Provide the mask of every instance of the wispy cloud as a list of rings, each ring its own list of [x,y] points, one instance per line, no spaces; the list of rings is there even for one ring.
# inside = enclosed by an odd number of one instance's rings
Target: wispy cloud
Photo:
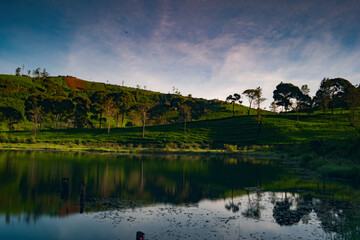
[[[359,62],[360,46],[356,43],[348,44],[339,34],[345,34],[347,29],[353,29],[349,23],[359,19],[354,8],[360,9],[359,3],[339,5],[335,2],[326,2],[300,1],[296,3],[279,4],[278,1],[255,5],[259,2],[243,3],[233,2],[221,5],[216,1],[184,1],[180,4],[175,1],[158,1],[151,9],[142,1],[128,2],[124,4],[100,8],[94,16],[102,16],[99,20],[79,25],[74,35],[74,40],[68,54],[67,67],[63,70],[64,74],[71,74],[88,79],[99,81],[108,81],[119,84],[124,80],[126,85],[134,86],[140,85],[156,91],[169,92],[174,85],[184,94],[192,93],[194,96],[223,99],[229,94],[260,86],[264,89],[264,93],[268,100],[265,105],[269,105],[276,85],[281,82],[291,82],[297,85],[308,84],[314,94],[322,77],[344,77],[357,84],[360,76]],[[349,33],[356,40],[359,36],[359,30],[357,29]]]

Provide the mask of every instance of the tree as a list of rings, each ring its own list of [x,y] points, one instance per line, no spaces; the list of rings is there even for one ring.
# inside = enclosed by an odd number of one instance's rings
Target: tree
[[[43,116],[42,107],[40,106],[36,106],[33,110],[33,112],[31,116],[31,118],[34,124],[34,129],[33,127],[35,137],[36,139],[38,128],[39,130],[39,123],[43,120]]]
[[[250,115],[251,106],[256,97],[256,91],[258,90],[254,89],[248,89],[244,91],[243,94],[245,94],[249,101],[249,106],[248,115]]]
[[[12,131],[14,130],[14,125],[19,122],[23,119],[23,116],[20,111],[12,107],[0,107],[0,116],[2,120],[3,121],[7,120],[9,123],[8,122],[9,128],[9,130]]]
[[[266,99],[267,98],[263,98],[262,93],[262,89],[259,87],[255,89],[255,104],[257,105],[258,115],[259,117],[261,113],[260,111],[262,109],[260,108],[262,101],[263,103]]]
[[[142,136],[144,139],[145,135],[145,130],[146,122],[148,118],[148,111],[152,108],[153,104],[149,99],[142,99],[142,101],[139,101],[137,105],[137,109],[139,110],[141,116],[141,120],[143,128]]]
[[[180,108],[180,112],[182,113],[184,121],[184,132],[186,132],[186,124],[189,119],[190,119],[191,115],[191,107],[186,103],[184,103]]]
[[[135,105],[135,100],[134,95],[127,91],[121,91],[123,92],[119,92],[110,94],[110,95],[113,99],[118,109],[116,116],[116,126],[119,127],[119,116],[121,113],[121,126],[124,126],[125,116],[125,115],[131,108],[131,107]]]
[[[170,110],[173,108],[171,104],[172,95],[171,94],[168,94],[164,95],[160,95],[159,97],[158,104],[152,109],[152,113],[156,116],[158,116],[159,122],[161,124],[166,124],[167,122],[167,116]]]
[[[104,103],[106,100],[107,93],[103,91],[97,91],[90,96],[91,105],[90,110],[93,114],[92,119],[97,120],[99,120],[99,128],[103,127],[102,126],[102,122],[103,118],[102,119],[103,113],[103,108],[101,107]]]
[[[346,102],[345,99],[346,95],[349,90],[350,89],[354,87],[348,80],[341,78],[330,79],[328,78],[324,78],[321,82],[319,89],[316,93],[315,100],[314,98],[315,104],[320,108],[324,110],[324,114],[330,105],[332,111],[332,115],[335,112],[333,111],[335,107],[345,107]]]
[[[275,101],[273,101],[272,103],[271,101],[270,110],[270,111],[276,113],[277,111],[277,105]]]
[[[77,96],[72,100],[75,105],[74,118],[74,125],[75,123],[76,127],[81,128],[85,127],[88,123],[88,119],[87,121],[88,116],[89,104],[89,100],[84,98],[85,97]]]
[[[116,105],[112,98],[111,97],[107,99],[102,106],[103,112],[105,117],[106,117],[108,128],[108,134],[110,133],[110,129],[111,125],[110,119],[114,114],[115,116],[116,109]]]
[[[40,70],[42,69],[38,68],[34,70],[33,71],[33,76],[37,78],[40,78]]]
[[[17,68],[16,69],[15,74],[16,76],[20,76],[21,68],[19,67]]]
[[[55,123],[55,128],[57,129],[61,129],[61,123],[67,119],[69,119],[69,116],[72,115],[72,114],[74,110],[74,106],[73,102],[69,99],[56,97],[53,97],[49,98],[45,98],[42,100],[42,104],[41,104],[45,113],[50,114],[50,115],[52,119]]]
[[[240,94],[234,93],[234,95],[229,95],[226,99],[226,101],[228,101],[232,103],[233,107],[233,116],[235,116],[235,111],[234,106],[235,108],[235,104],[238,100],[239,103],[241,103],[243,102],[239,99],[241,98]]]
[[[349,119],[352,124],[359,122],[357,121],[356,120],[356,110],[360,105],[360,87],[358,86],[359,87],[354,87],[349,89],[346,95],[346,101],[349,107],[350,112]]]
[[[291,99],[295,99],[299,98],[302,94],[302,93],[298,87],[290,83],[282,83],[282,82],[276,86],[276,90],[273,91],[273,96],[274,100],[278,106],[283,106],[285,111],[288,111],[290,106],[292,106],[292,104]]]
[[[310,90],[307,84],[301,86],[301,91],[304,95],[308,95],[310,92]]]
[[[41,124],[44,120],[44,113],[42,105],[43,103],[44,96],[39,94],[38,95],[32,94],[34,95],[30,95],[25,101],[25,115],[28,120],[34,122],[34,127],[41,129]],[[34,115],[36,115],[35,118],[34,120]],[[36,120],[36,123],[33,121]]]
[[[41,77],[43,78],[47,78],[49,75],[50,74],[46,71],[45,67],[41,73]]]

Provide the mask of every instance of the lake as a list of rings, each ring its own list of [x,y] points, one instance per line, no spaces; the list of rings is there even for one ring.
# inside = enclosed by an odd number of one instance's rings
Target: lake
[[[359,206],[355,199],[360,193],[356,186],[330,181],[322,180],[312,173],[301,169],[294,164],[270,158],[239,157],[179,156],[157,156],[82,154],[68,153],[3,151],[0,156],[0,239],[135,239],[138,231],[145,232],[145,239],[329,239],[340,238],[353,233],[354,226],[358,229],[357,221],[353,214],[359,211]]]

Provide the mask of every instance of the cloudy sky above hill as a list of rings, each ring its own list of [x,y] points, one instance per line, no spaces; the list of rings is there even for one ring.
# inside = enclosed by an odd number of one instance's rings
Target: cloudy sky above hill
[[[314,95],[323,77],[343,77],[355,84],[360,83],[360,1],[308,0],[295,1],[274,0],[180,0],[116,0],[97,1],[93,0],[2,0],[0,4],[0,73],[9,73],[14,74],[16,67],[25,65],[25,69],[46,68],[51,75],[72,75],[83,79],[110,83],[135,87],[139,85],[155,91],[172,92],[173,85],[184,95],[191,94],[196,97],[225,99],[227,95],[250,88],[262,87],[265,96],[268,100],[263,107],[267,107],[272,100],[272,92],[281,81],[299,85],[308,84]]]

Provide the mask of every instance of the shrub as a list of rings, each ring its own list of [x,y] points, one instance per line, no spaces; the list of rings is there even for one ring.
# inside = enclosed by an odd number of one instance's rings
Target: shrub
[[[26,139],[26,143],[27,143],[31,144],[36,143],[36,139],[34,137],[30,137]]]
[[[176,143],[172,142],[168,143],[165,145],[165,147],[167,150],[174,149],[178,148],[178,145]]]
[[[232,152],[236,152],[237,150],[237,145],[224,144],[224,148],[228,151]]]
[[[8,137],[5,133],[1,133],[3,134],[0,134],[0,142],[8,142]]]

